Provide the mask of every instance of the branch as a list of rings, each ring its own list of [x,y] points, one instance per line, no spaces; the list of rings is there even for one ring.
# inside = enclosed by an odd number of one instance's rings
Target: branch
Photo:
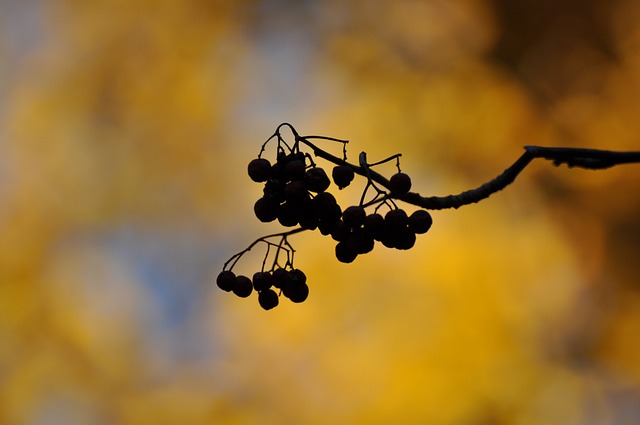
[[[524,146],[525,152],[509,167],[500,175],[476,188],[462,192],[456,195],[424,197],[418,193],[411,192],[397,198],[405,202],[425,209],[434,210],[456,208],[478,202],[503,189],[514,181],[517,176],[526,168],[533,159],[540,158],[552,161],[556,166],[564,164],[570,167],[577,167],[594,170],[604,169],[623,164],[640,162],[640,151],[633,151],[625,152],[591,149],[575,148],[555,148],[535,146]],[[315,155],[337,164],[346,164],[352,167],[354,172],[370,179],[389,189],[389,181],[382,175],[370,169],[351,164],[326,152],[302,137],[300,141],[313,149]]]

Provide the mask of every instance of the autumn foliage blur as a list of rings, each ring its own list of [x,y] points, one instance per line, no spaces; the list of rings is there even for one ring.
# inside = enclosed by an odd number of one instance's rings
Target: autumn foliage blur
[[[259,190],[246,176],[246,166],[278,124],[288,120],[305,134],[326,134],[350,139],[350,156],[366,150],[372,162],[402,151],[403,166],[422,195],[458,193],[495,176],[521,154],[523,144],[638,150],[640,135],[640,4],[634,0],[544,0],[260,1],[146,0],[42,1],[0,0],[0,424],[489,424],[635,424],[640,416],[640,167],[632,165],[596,172],[532,164],[513,186],[479,204],[434,214],[434,228],[408,252],[377,251],[346,266],[335,261],[331,242],[305,232],[291,238],[298,265],[306,271],[312,293],[303,305],[284,305],[265,313],[256,303],[223,295],[212,281],[228,257],[277,226],[259,224],[251,212]],[[261,252],[237,265],[248,274],[260,268]],[[344,199],[358,196],[357,189],[340,192]]]

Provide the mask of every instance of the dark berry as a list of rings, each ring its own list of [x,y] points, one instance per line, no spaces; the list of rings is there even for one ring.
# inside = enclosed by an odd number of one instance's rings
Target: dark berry
[[[253,289],[253,285],[251,281],[248,277],[241,275],[236,277],[235,283],[233,289],[234,294],[242,298],[246,298],[251,294]]]
[[[394,209],[396,210],[391,210],[385,215],[384,224],[385,231],[398,232],[404,229],[408,226],[408,217],[405,211],[401,209]]]
[[[305,274],[302,270],[298,269],[294,269],[289,272],[289,274],[296,282],[305,283],[307,279]]]
[[[257,291],[263,291],[270,288],[272,285],[272,275],[267,272],[256,272],[253,276],[252,283],[253,281],[253,288]]]
[[[342,215],[342,210],[338,204],[334,204],[329,206],[325,209],[318,209],[319,218],[321,222],[334,223],[340,219]]]
[[[366,216],[366,212],[362,206],[349,206],[343,211],[342,218],[344,222],[349,228],[354,229],[359,228],[364,222]]]
[[[431,216],[429,212],[425,210],[416,210],[409,218],[409,227],[414,233],[419,234],[424,234],[429,230],[432,225],[433,221]]]
[[[277,179],[271,179],[266,182],[264,187],[263,192],[266,197],[270,197],[279,202],[283,202],[285,199],[285,184],[283,180]]]
[[[335,250],[336,258],[341,262],[345,263],[349,263],[353,262],[356,258],[358,254],[356,250],[352,244],[347,241],[340,241],[336,246]]]
[[[410,249],[415,245],[416,239],[416,234],[408,228],[406,228],[398,233],[396,238],[396,244],[395,248],[402,250],[406,250]]]
[[[219,288],[227,292],[232,291],[235,285],[236,279],[236,275],[231,271],[221,271],[217,277],[216,282]]]
[[[281,290],[284,285],[288,275],[288,271],[286,269],[282,268],[278,268],[273,271],[272,276],[272,285],[277,288]]]
[[[400,196],[408,193],[411,187],[411,180],[409,176],[404,173],[400,172],[393,175],[390,179],[390,190],[392,195],[396,196]]]
[[[288,227],[292,227],[297,225],[299,220],[299,211],[298,206],[292,203],[286,202],[280,206],[278,211],[277,218],[279,222],[282,226]]]
[[[257,218],[262,222],[269,222],[273,221],[278,217],[279,207],[279,203],[273,198],[265,196],[259,199],[254,205],[254,212]]]
[[[297,181],[292,181],[286,184],[285,189],[285,196],[286,200],[301,201],[309,199],[309,193],[305,186],[303,182],[299,180],[295,180]]]
[[[375,242],[372,236],[362,230],[358,230],[353,233],[351,241],[352,244],[358,254],[365,254],[370,252],[374,249]]]
[[[304,178],[305,174],[306,165],[305,164],[304,159],[296,159],[287,162],[284,168],[284,174],[287,181],[300,180]]]
[[[342,189],[348,186],[354,178],[354,173],[353,169],[349,166],[345,165],[338,165],[333,168],[332,173],[333,180],[336,185],[341,189]]]
[[[263,182],[267,181],[270,177],[271,173],[271,165],[269,161],[263,158],[258,158],[252,160],[248,165],[248,173],[251,179],[256,182]]]
[[[290,286],[285,296],[295,303],[300,303],[305,301],[308,297],[309,293],[309,289],[306,283],[303,282],[298,284]]]
[[[330,233],[332,238],[336,241],[342,241],[348,239],[351,233],[350,228],[341,220],[337,220],[331,229]]]
[[[314,167],[307,170],[304,180],[308,190],[316,193],[320,193],[325,191],[330,185],[330,181],[323,168],[318,167]]]
[[[384,219],[379,213],[374,213],[366,216],[363,225],[364,231],[368,234],[375,239],[379,240],[382,234],[384,227]]]
[[[309,230],[315,230],[318,226],[319,222],[319,218],[318,213],[314,207],[312,202],[305,202],[302,206],[299,212],[299,225],[303,228]]]
[[[271,289],[267,289],[262,291],[258,295],[258,300],[261,307],[266,310],[269,310],[275,307],[279,304],[279,298],[276,292]]]

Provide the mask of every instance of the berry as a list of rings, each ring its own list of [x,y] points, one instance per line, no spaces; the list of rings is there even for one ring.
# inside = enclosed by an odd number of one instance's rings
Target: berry
[[[291,286],[285,294],[292,302],[296,303],[300,303],[304,301],[308,298],[309,293],[309,289],[306,283],[303,282],[296,285]]]
[[[304,158],[302,159],[295,159],[288,162],[286,164],[284,167],[284,176],[287,181],[291,181],[300,180],[304,178],[306,165],[305,165]]]
[[[241,298],[245,298],[249,296],[253,290],[253,286],[251,281],[248,277],[241,275],[236,277],[235,283],[233,289],[233,293]]]
[[[336,245],[335,250],[336,258],[341,262],[345,263],[349,263],[353,262],[356,258],[358,254],[356,250],[353,246],[349,241],[341,241]]]
[[[389,187],[392,195],[397,196],[401,196],[408,193],[411,187],[411,180],[409,176],[404,173],[400,172],[393,175],[390,179],[390,185]]]
[[[272,275],[267,272],[256,272],[253,276],[253,287],[257,292],[263,291],[269,289],[272,285]]]
[[[395,248],[402,250],[406,250],[410,249],[415,245],[416,239],[416,234],[412,231],[407,228],[397,234],[396,244]]]
[[[272,276],[272,285],[277,288],[282,289],[284,285],[285,287],[285,282],[287,278],[288,273],[286,269],[282,268],[278,268],[273,271]]]
[[[259,199],[254,205],[254,212],[257,218],[262,222],[269,222],[273,221],[278,217],[279,209],[279,205],[278,201],[270,197],[266,196]]]
[[[350,228],[341,220],[337,220],[331,228],[330,234],[332,238],[336,241],[342,241],[348,239],[350,235]]]
[[[297,206],[294,204],[288,202],[281,205],[278,211],[277,218],[279,222],[282,226],[288,227],[292,227],[298,225],[299,213]]]
[[[367,216],[364,221],[363,226],[365,232],[375,239],[380,240],[384,227],[384,219],[379,213],[374,213]]]
[[[397,209],[391,210],[385,215],[384,225],[385,231],[388,231],[392,233],[396,233],[401,231],[405,229],[408,225],[408,217],[405,211],[401,209]]]
[[[432,225],[433,221],[431,216],[429,212],[425,210],[416,210],[409,218],[409,227],[414,233],[419,234],[424,234],[429,230]]]
[[[279,304],[279,298],[276,292],[271,289],[267,289],[262,291],[258,295],[258,300],[261,307],[266,310],[269,310],[275,307]]]
[[[363,224],[366,217],[366,212],[362,206],[350,206],[343,211],[342,217],[343,221],[349,228],[354,229],[359,228]]]
[[[290,182],[286,184],[285,189],[285,197],[289,202],[289,200],[298,201],[303,201],[309,199],[309,193],[306,188],[303,182],[299,180],[295,180]]]
[[[312,202],[305,202],[301,207],[299,213],[299,223],[302,228],[309,230],[314,230],[318,227],[319,221],[318,213],[314,207]]]
[[[365,254],[370,252],[374,249],[375,242],[372,236],[361,230],[356,230],[352,236],[351,242],[354,248],[358,254]]]
[[[279,202],[283,202],[285,199],[285,184],[283,180],[277,179],[269,179],[265,184],[263,191],[265,197],[269,197]]]
[[[324,192],[330,185],[330,181],[323,168],[315,167],[307,170],[304,180],[307,187],[309,191],[313,192],[318,193]]]
[[[218,287],[223,290],[227,292],[232,291],[235,285],[236,279],[236,275],[231,271],[223,271],[218,274],[216,281]]]
[[[353,169],[349,166],[345,165],[338,165],[333,168],[332,173],[333,180],[340,190],[348,186],[354,178],[354,173]]]
[[[262,158],[252,159],[248,165],[248,173],[251,179],[256,182],[264,182],[268,180],[271,174],[271,165],[269,161]]]

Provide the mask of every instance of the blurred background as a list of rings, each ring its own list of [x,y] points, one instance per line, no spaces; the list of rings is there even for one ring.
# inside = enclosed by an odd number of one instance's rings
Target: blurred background
[[[268,312],[259,307],[255,296],[243,300],[217,289],[214,279],[226,260],[258,237],[279,230],[277,225],[259,223],[251,210],[262,189],[246,177],[246,166],[280,122],[290,121],[301,133],[347,138],[352,161],[365,149],[371,162],[402,152],[402,167],[422,195],[446,195],[472,188],[494,177],[517,158],[526,144],[640,150],[640,3],[636,0],[356,0],[298,1],[276,0],[93,0],[0,0],[0,424],[320,424],[553,425],[638,424],[640,415],[640,166],[629,165],[595,172],[534,162],[511,187],[478,204],[434,213],[434,227],[407,253],[379,247],[348,265],[336,262],[333,242],[314,231],[291,236],[297,266],[307,273],[311,293],[304,305],[287,302]],[[233,269],[249,275],[259,269],[263,252],[257,248]],[[358,201],[360,186],[340,193],[345,205]],[[327,150],[339,155],[341,147],[328,143]]]

